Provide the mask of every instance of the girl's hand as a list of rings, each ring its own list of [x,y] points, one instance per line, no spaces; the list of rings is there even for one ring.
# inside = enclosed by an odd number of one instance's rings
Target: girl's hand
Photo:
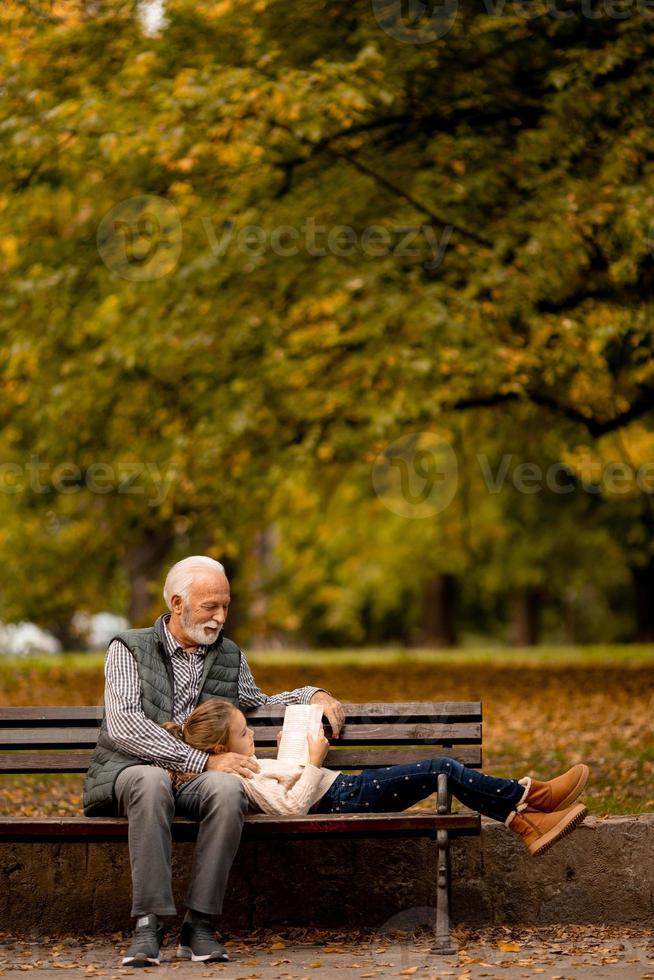
[[[319,735],[315,738],[307,734],[307,740],[309,748],[309,760],[311,764],[317,767],[321,767],[324,760],[328,753],[330,746],[328,739],[324,736],[324,732],[321,728]]]

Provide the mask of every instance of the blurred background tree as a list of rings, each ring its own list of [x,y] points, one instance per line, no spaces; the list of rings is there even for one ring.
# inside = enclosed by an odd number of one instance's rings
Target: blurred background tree
[[[651,58],[654,48],[646,10],[625,16],[551,16],[551,10],[462,2],[446,34],[423,44],[407,43],[391,14],[360,0],[348,4],[167,0],[159,26],[144,25],[142,4],[120,0],[6,0],[0,12],[1,166],[0,227],[2,386],[0,561],[9,570],[0,593],[2,619],[31,618],[68,641],[74,611],[115,608],[136,624],[152,621],[166,565],[185,554],[204,551],[226,561],[238,596],[236,638],[262,643],[416,643],[450,645],[477,637],[531,644],[541,639],[653,639],[652,430],[652,205],[654,201]],[[375,491],[370,472],[389,443],[418,432],[440,435],[457,455],[457,489],[447,507],[427,517],[398,516]]]

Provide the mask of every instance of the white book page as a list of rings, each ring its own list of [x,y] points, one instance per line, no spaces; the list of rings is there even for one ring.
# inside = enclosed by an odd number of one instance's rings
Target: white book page
[[[318,704],[286,706],[282,734],[279,745],[277,759],[280,762],[305,765],[309,763],[309,752],[307,740],[307,734],[317,737],[322,727],[323,706]]]

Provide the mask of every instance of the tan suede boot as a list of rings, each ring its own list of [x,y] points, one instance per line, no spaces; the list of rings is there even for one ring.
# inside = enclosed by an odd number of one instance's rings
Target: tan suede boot
[[[581,823],[587,814],[587,808],[581,804],[575,804],[562,811],[548,813],[526,810],[516,814],[508,827],[522,837],[523,842],[532,855],[540,855],[560,839],[572,831],[577,825]]]
[[[545,812],[562,811],[575,802],[587,783],[589,772],[588,766],[579,763],[560,776],[548,781],[539,781],[532,778],[530,789],[524,801],[527,805],[527,809]]]

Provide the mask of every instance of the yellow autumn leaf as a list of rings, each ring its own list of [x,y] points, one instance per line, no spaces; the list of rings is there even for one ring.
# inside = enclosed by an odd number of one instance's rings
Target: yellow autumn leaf
[[[13,265],[16,258],[18,247],[18,241],[15,236],[11,235],[0,238],[0,257],[3,271],[8,271]]]

